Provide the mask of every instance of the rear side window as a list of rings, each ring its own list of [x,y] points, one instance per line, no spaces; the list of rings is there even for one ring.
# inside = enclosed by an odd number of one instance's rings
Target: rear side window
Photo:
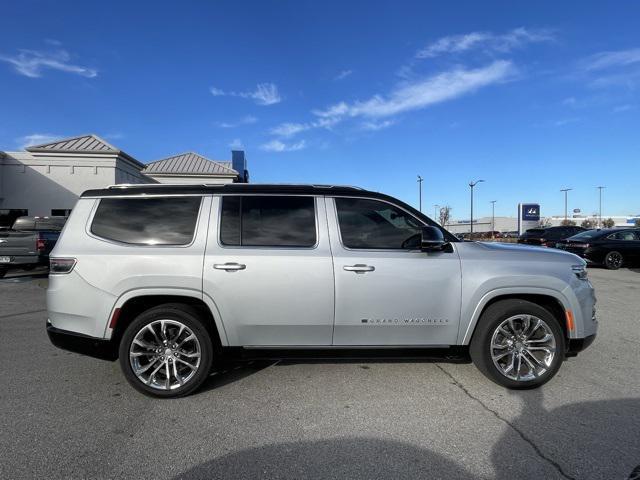
[[[315,201],[313,197],[279,196],[223,196],[220,226],[220,240],[223,245],[231,246],[282,247],[313,247],[317,241],[315,214]]]
[[[124,243],[140,245],[185,245],[192,242],[202,197],[168,197],[164,198],[109,198],[101,199],[91,226],[91,232],[99,237]]]

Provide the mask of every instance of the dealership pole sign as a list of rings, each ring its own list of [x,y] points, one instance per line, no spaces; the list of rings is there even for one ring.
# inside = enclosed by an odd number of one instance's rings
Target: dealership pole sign
[[[518,233],[521,234],[528,229],[537,227],[539,225],[540,217],[540,205],[531,203],[519,203],[518,206]]]

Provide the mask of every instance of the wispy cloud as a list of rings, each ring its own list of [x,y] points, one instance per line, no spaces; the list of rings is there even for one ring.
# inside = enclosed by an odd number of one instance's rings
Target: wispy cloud
[[[259,120],[257,118],[251,115],[248,115],[235,122],[216,122],[215,125],[220,128],[234,128],[245,125],[254,124]]]
[[[47,133],[35,133],[23,136],[16,139],[16,144],[21,151],[27,147],[52,142],[61,138],[64,138],[64,136],[51,134]]]
[[[229,144],[229,147],[232,149],[244,149],[244,145],[242,141],[238,138],[234,138]]]
[[[554,126],[559,127],[565,126],[571,124],[576,123],[581,121],[581,119],[576,117],[572,117],[572,118],[561,119],[553,123]]]
[[[234,91],[226,91],[214,86],[210,87],[210,93],[215,96],[231,96],[252,99],[256,104],[266,106],[276,104],[281,102],[282,98],[279,93],[277,86],[272,83],[259,83],[254,90],[238,92]]]
[[[593,55],[584,60],[583,67],[586,71],[602,70],[614,67],[622,67],[634,64],[640,63],[640,48],[626,50],[601,52]]]
[[[97,76],[97,70],[87,67],[71,63],[71,57],[70,53],[63,49],[51,51],[19,50],[17,54],[13,55],[0,54],[0,60],[9,64],[20,74],[32,78],[37,78],[42,77],[44,69],[54,70],[78,75],[88,78],[93,78]]]
[[[262,145],[260,148],[265,151],[276,152],[286,152],[302,150],[306,147],[305,139],[295,143],[290,143],[288,144],[276,139],[274,139]]]
[[[396,123],[395,120],[386,120],[378,122],[374,121],[369,121],[361,123],[361,129],[369,131],[377,131],[388,128]]]
[[[342,80],[348,77],[353,74],[353,70],[349,69],[345,69],[347,70],[343,70],[337,74],[334,78],[334,80]]]
[[[331,106],[324,110],[317,110],[313,112],[316,116],[326,119],[336,121],[349,117],[365,117],[374,118],[389,117],[409,111],[422,109],[441,102],[448,101],[490,85],[505,82],[516,74],[516,69],[510,61],[498,60],[484,67],[473,69],[456,68],[452,70],[442,72],[417,81],[404,83],[393,90],[386,96],[376,95],[365,101],[357,101],[353,103],[340,102]]]
[[[299,133],[313,128],[313,125],[308,123],[294,123],[288,122],[279,125],[271,129],[270,132],[271,134],[284,137],[290,137]]]
[[[620,105],[613,108],[613,112],[616,113],[620,113],[628,111],[635,109],[635,106],[630,104],[622,104],[624,105]]]
[[[464,52],[476,49],[481,49],[487,52],[507,53],[528,44],[535,43],[553,41],[555,37],[551,31],[542,29],[528,29],[520,27],[503,34],[495,34],[491,32],[472,32],[464,34],[447,36],[441,38],[419,50],[416,54],[416,58],[422,59],[436,57],[445,54],[452,54]]]

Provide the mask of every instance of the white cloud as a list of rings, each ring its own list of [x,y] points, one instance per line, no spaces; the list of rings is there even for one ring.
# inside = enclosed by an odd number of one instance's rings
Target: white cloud
[[[305,148],[306,144],[304,140],[295,143],[287,144],[279,140],[274,139],[262,145],[261,149],[265,151],[278,152],[285,152],[301,150]]]
[[[428,45],[416,53],[416,57],[421,59],[437,57],[444,54],[459,53],[475,49],[482,49],[488,52],[506,53],[530,43],[534,43],[545,42],[554,40],[554,35],[549,30],[535,29],[528,29],[521,27],[512,30],[504,34],[495,34],[491,32],[474,32],[458,35],[445,36]]]
[[[555,121],[553,125],[557,127],[561,127],[569,124],[576,123],[581,121],[581,119],[576,117],[572,117],[574,118],[568,118]]]
[[[257,118],[251,115],[248,115],[235,122],[216,122],[215,125],[221,128],[235,128],[244,125],[255,124],[258,120]]]
[[[277,86],[272,83],[259,83],[254,90],[241,92],[229,91],[228,92],[214,86],[210,87],[210,93],[214,96],[231,96],[252,99],[256,104],[266,106],[276,104],[281,102],[282,98],[279,93]]]
[[[615,67],[622,67],[638,63],[640,63],[640,48],[618,51],[610,51],[597,53],[588,58],[583,62],[583,66],[586,71],[592,71],[605,69]]]
[[[18,73],[31,78],[40,78],[43,74],[43,70],[50,69],[79,75],[88,78],[93,78],[97,76],[97,71],[91,68],[73,64],[71,62],[71,55],[65,50],[59,49],[55,51],[46,52],[30,50],[21,50],[15,55],[8,55],[0,54],[0,60],[10,64]]]
[[[376,131],[384,129],[389,127],[397,123],[393,120],[385,120],[380,122],[372,121],[368,121],[361,124],[362,129],[370,131]]]
[[[271,129],[270,134],[285,137],[289,137],[293,136],[298,133],[308,130],[314,127],[310,124],[304,123],[292,123],[288,122],[279,125]]]
[[[334,80],[342,80],[348,77],[353,74],[353,70],[349,69],[345,69],[347,70],[343,70],[337,74],[334,78]]]
[[[48,143],[59,139],[64,137],[64,136],[45,133],[36,133],[28,135],[16,139],[16,143],[20,149],[25,149],[26,147]]]
[[[231,149],[244,149],[244,146],[242,142],[238,137],[228,144]]]
[[[344,102],[337,103],[324,110],[313,112],[321,118],[337,121],[347,117],[367,117],[371,118],[390,117],[404,112],[421,109],[439,103],[450,100],[490,85],[506,81],[516,73],[516,69],[510,61],[498,60],[485,67],[474,69],[458,68],[440,73],[411,83],[405,83],[393,90],[386,96],[376,95],[365,101],[358,101],[351,104]]]

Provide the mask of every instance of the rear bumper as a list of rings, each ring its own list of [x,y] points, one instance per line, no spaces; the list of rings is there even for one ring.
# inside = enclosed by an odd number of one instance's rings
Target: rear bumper
[[[0,263],[0,267],[5,267],[9,268],[13,267],[30,266],[48,265],[48,256],[21,255],[7,255],[10,259],[10,263]],[[6,256],[1,254],[0,254],[0,256]]]
[[[594,341],[596,337],[596,334],[593,334],[584,338],[574,339],[570,339],[567,352],[565,357],[575,357],[580,352],[584,350],[590,346]]]
[[[118,356],[117,347],[112,341],[89,336],[56,328],[47,321],[47,334],[52,344],[59,348],[92,357],[111,361],[116,360]]]

